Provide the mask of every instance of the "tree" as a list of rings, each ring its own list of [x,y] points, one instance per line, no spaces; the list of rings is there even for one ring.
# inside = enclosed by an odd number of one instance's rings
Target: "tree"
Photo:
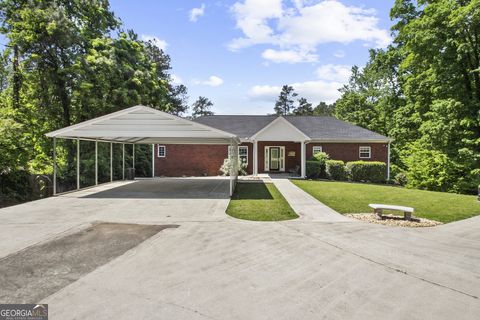
[[[331,116],[334,114],[335,108],[335,103],[331,104],[328,104],[324,102],[320,102],[313,110],[313,114],[315,115],[322,116]]]
[[[215,114],[209,109],[213,106],[213,102],[211,102],[208,98],[201,96],[194,102],[194,103],[192,107],[192,116],[193,118],[197,118],[201,116],[207,116]]]
[[[277,100],[275,104],[274,110],[277,115],[288,115],[294,107],[294,103],[295,101],[294,99],[298,94],[294,92],[294,88],[293,87],[288,85],[284,85]]]
[[[480,181],[480,96],[480,4],[478,0],[462,1],[444,0],[428,1],[396,0],[391,12],[391,18],[397,23],[392,27],[394,43],[384,50],[371,50],[370,59],[363,69],[354,68],[349,83],[341,89],[342,95],[335,105],[335,116],[391,137],[395,140],[391,150],[393,163],[407,173],[409,186],[445,191],[474,193]]]
[[[168,94],[169,99],[169,103],[167,111],[175,115],[181,115],[187,111],[189,107],[188,104],[188,100],[187,87],[182,84],[178,85],[170,85],[169,96]]]
[[[0,168],[13,174],[18,170],[26,170],[30,173],[52,173],[52,141],[43,135],[47,132],[134,105],[143,104],[176,114],[187,111],[187,87],[173,85],[170,75],[170,57],[153,43],[140,40],[133,30],[122,31],[120,22],[111,11],[107,0],[82,1],[74,0],[43,1],[39,0],[0,0],[0,31],[8,42],[1,56],[0,68],[0,125],[2,150],[12,150],[12,157],[0,157]],[[73,172],[75,148],[72,142],[58,143],[57,161]]]
[[[311,115],[313,114],[313,110],[311,102],[310,104],[307,99],[302,97],[303,98],[298,99],[298,106],[293,110],[293,114],[296,115]]]

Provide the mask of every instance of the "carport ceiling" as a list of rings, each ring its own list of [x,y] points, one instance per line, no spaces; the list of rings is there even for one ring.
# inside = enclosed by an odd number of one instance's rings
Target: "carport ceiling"
[[[126,143],[140,143],[144,144],[163,143],[174,143],[229,144],[233,142],[239,143],[239,139],[233,134],[226,132],[145,106],[136,106],[119,111],[58,130],[45,134],[49,137],[73,139],[89,139],[103,141]]]

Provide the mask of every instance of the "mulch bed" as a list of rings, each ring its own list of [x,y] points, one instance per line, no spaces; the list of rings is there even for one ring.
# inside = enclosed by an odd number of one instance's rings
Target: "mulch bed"
[[[413,227],[411,228],[420,227],[431,227],[443,224],[443,223],[436,221],[423,218],[413,217],[412,216],[412,220],[404,220],[403,217],[399,216],[383,214],[382,220],[378,220],[375,214],[371,213],[359,213],[355,214],[347,214],[346,216],[367,222],[380,224],[389,226],[404,227]]]

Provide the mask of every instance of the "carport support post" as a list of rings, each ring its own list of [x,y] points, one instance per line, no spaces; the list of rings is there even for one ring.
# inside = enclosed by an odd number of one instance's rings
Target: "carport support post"
[[[152,144],[152,178],[156,177],[155,176],[155,160],[154,162],[155,158],[155,144]]]
[[[122,143],[122,180],[125,180],[125,145],[126,144]]]
[[[77,138],[77,167],[76,171],[77,177],[76,175],[77,185],[77,190],[80,189],[80,140],[81,139]]]
[[[114,143],[110,142],[110,182],[114,181],[113,180],[113,144]]]
[[[258,143],[255,139],[253,147],[253,172],[254,176],[257,176],[258,174]]]
[[[57,174],[56,155],[56,137],[54,137],[53,140],[53,195],[55,196],[57,192]]]
[[[306,163],[305,159],[306,157],[305,150],[306,152],[305,143],[304,141],[301,141],[301,178],[305,178],[306,174]]]
[[[95,185],[98,185],[98,142],[96,139],[95,144]]]
[[[132,145],[132,168],[135,169],[135,146],[137,145],[133,144]]]

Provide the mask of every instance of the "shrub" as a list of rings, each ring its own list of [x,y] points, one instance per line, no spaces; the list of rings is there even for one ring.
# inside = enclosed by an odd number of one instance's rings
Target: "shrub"
[[[320,166],[320,170],[318,176],[319,177],[326,177],[325,170],[325,163],[328,159],[329,161],[329,156],[327,153],[323,152],[318,152],[312,156],[311,161],[314,161],[319,162]]]
[[[224,176],[229,176],[231,171],[232,165],[233,165],[232,161],[229,160],[231,159],[224,159],[224,163],[222,165],[219,170],[221,171]],[[246,175],[247,173],[247,163],[240,161],[238,161],[238,175]]]
[[[346,164],[348,174],[350,179],[354,181],[375,182],[384,182],[386,177],[386,165],[384,162],[370,161],[353,161]]]
[[[347,174],[344,162],[340,160],[327,160],[325,163],[326,169],[325,169],[327,177],[330,179],[335,180],[345,180],[347,176]]]
[[[307,178],[314,179],[319,177],[321,172],[321,163],[318,161],[306,161],[306,174]]]
[[[329,155],[327,153],[323,152],[317,152],[312,156],[311,161],[318,161],[324,164],[327,161],[325,160],[329,160]]]
[[[394,180],[395,184],[402,186],[405,186],[407,184],[408,180],[406,174],[404,172],[400,172],[396,174]]]

